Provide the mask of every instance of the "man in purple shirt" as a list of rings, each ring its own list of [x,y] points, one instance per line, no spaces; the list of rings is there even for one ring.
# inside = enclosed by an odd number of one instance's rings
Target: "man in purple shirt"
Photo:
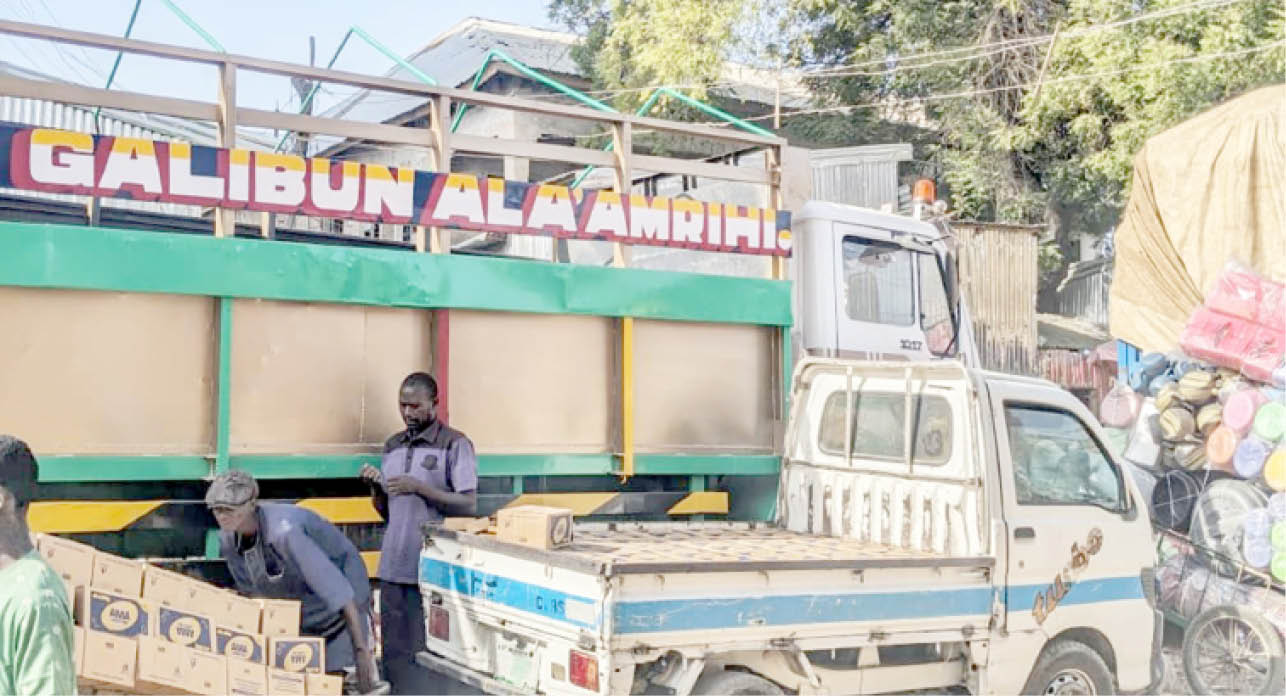
[[[390,437],[385,444],[380,468],[365,464],[359,475],[371,488],[374,507],[387,522],[377,575],[380,580],[380,612],[385,671],[395,694],[432,693],[429,674],[415,662],[415,653],[425,647],[425,616],[418,584],[419,555],[422,545],[422,525],[427,522],[437,522],[448,516],[474,516],[476,509],[477,463],[473,445],[465,435],[444,425],[436,416],[438,392],[435,380],[427,373],[417,372],[405,377],[399,392],[399,409],[407,429]]]

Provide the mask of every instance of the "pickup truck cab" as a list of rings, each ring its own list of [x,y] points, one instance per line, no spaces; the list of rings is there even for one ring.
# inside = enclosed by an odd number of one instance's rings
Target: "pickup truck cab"
[[[796,368],[776,517],[772,524],[718,522],[577,524],[572,544],[548,551],[502,542],[489,535],[427,527],[419,574],[430,631],[420,662],[493,693],[600,694],[653,693],[698,694],[851,694],[958,688],[974,693],[1096,694],[1143,690],[1159,680],[1160,616],[1153,606],[1152,539],[1148,513],[1133,483],[1105,447],[1097,422],[1073,396],[1048,382],[980,371],[955,361],[875,362],[806,357]]]

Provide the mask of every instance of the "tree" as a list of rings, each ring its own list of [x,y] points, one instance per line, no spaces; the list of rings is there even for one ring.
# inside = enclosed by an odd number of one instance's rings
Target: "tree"
[[[592,77],[596,88],[621,91],[612,100],[618,108],[634,110],[649,96],[649,86],[683,86],[685,92],[699,98],[704,97],[708,86],[718,80],[725,63],[737,50],[739,40],[734,28],[747,24],[754,0],[550,0],[550,17],[582,35],[585,40],[574,49],[573,55],[584,73]]]
[[[1256,86],[1281,81],[1286,73],[1283,46],[1283,10],[1278,0],[1235,0],[1198,3],[1186,0],[796,0],[796,19],[812,26],[799,50],[809,62],[837,67],[862,65],[861,70],[835,70],[812,81],[818,93],[831,103],[890,103],[918,105],[941,138],[926,154],[941,165],[954,207],[965,218],[1054,223],[1063,240],[1071,230],[1101,232],[1111,228],[1123,204],[1133,157],[1146,138],[1217,102]],[[1173,15],[1128,21],[1166,9]],[[1121,21],[1111,30],[1100,26]]]

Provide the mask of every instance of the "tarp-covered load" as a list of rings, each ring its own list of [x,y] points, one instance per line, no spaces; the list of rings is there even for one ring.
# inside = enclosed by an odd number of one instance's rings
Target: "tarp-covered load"
[[[1116,234],[1116,264],[1110,299],[1110,327],[1112,335],[1148,351],[1164,351],[1178,344],[1187,319],[1200,304],[1229,260],[1236,260],[1281,283],[1286,276],[1286,84],[1257,90],[1222,104],[1150,139],[1137,156],[1130,198]]]

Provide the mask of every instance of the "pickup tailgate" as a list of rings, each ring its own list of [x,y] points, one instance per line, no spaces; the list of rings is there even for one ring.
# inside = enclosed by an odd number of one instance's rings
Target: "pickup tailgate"
[[[944,640],[987,630],[995,600],[991,577],[993,559],[985,556],[957,556],[788,531],[771,526],[730,523],[635,523],[610,525],[576,525],[576,544],[550,552],[503,543],[489,536],[430,530],[421,562],[421,582],[428,602],[437,595],[452,617],[450,641],[430,638],[430,648],[488,673],[497,673],[496,641],[518,637],[568,646],[601,653],[705,646],[722,650],[762,650],[789,638],[804,647],[841,636],[888,640],[899,633],[942,633]],[[478,619],[471,628],[454,616],[457,612]]]

